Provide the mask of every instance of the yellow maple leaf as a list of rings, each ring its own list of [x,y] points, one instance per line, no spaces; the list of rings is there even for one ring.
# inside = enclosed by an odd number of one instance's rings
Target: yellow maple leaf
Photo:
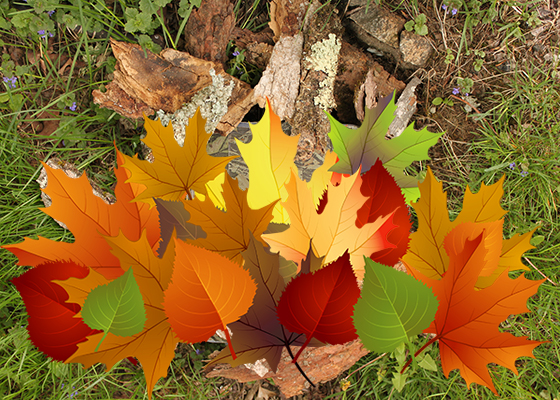
[[[146,189],[135,198],[136,201],[142,201],[152,204],[152,198],[157,197],[167,200],[179,200],[192,190],[203,195],[208,194],[207,184],[223,173],[228,162],[236,156],[226,157],[215,157],[208,155],[206,149],[209,135],[205,130],[205,122],[198,109],[196,114],[189,120],[189,124],[186,128],[186,135],[183,147],[179,146],[174,137],[172,126],[163,127],[160,121],[153,121],[145,116],[145,127],[148,135],[142,140],[152,151],[154,158],[153,163],[133,157],[126,156],[124,165],[131,173],[130,181],[145,185]]]
[[[291,223],[289,228],[283,232],[263,235],[263,239],[269,244],[272,252],[280,252],[281,256],[298,264],[306,257],[311,238],[314,255],[320,257],[324,256],[323,265],[331,263],[347,250],[350,254],[350,259],[357,277],[361,280],[364,275],[364,256],[369,257],[374,253],[385,248],[392,246],[387,240],[387,233],[395,227],[391,221],[392,213],[379,217],[376,221],[366,224],[361,228],[356,227],[356,213],[368,199],[360,193],[362,181],[359,171],[349,177],[342,177],[340,185],[336,186],[328,184],[328,201],[322,213],[318,214],[313,202],[311,189],[292,171],[291,179],[286,186],[289,196],[283,204],[290,216]]]
[[[493,185],[482,184],[478,193],[473,194],[467,186],[462,210],[454,221],[450,222],[447,206],[447,196],[442,187],[442,183],[436,180],[429,166],[426,178],[419,186],[421,196],[419,200],[411,205],[416,211],[418,219],[418,230],[411,234],[409,249],[402,259],[404,263],[413,266],[413,270],[408,270],[414,275],[420,272],[427,278],[436,280],[440,279],[446,271],[449,264],[449,258],[443,247],[446,235],[460,223],[469,222],[476,222],[479,235],[486,229],[487,243],[497,243],[491,247],[497,249],[499,258],[497,265],[489,263],[492,269],[483,269],[476,285],[479,289],[490,286],[504,270],[529,270],[519,259],[523,253],[535,247],[530,245],[529,241],[534,230],[523,235],[518,235],[506,240],[502,240],[502,218],[507,212],[499,205],[503,192],[502,187],[505,175]]]
[[[252,139],[247,145],[236,139],[240,153],[249,169],[249,184],[247,199],[249,206],[254,209],[262,208],[280,199],[285,202],[287,195],[285,184],[290,178],[290,172],[297,149],[299,135],[289,136],[282,131],[280,118],[270,110],[270,106],[267,102],[264,115],[260,122],[251,125]],[[278,201],[273,211],[273,223],[289,223],[289,216]]]
[[[175,355],[175,348],[179,340],[173,333],[163,306],[164,292],[171,280],[175,253],[173,240],[169,245],[164,255],[161,259],[156,256],[148,244],[145,231],[143,231],[141,238],[134,242],[129,240],[121,233],[116,237],[105,237],[112,249],[112,253],[119,258],[123,271],[131,267],[144,300],[147,318],[143,332],[127,337],[118,336],[109,332],[97,351],[96,347],[105,333],[88,336],[86,341],[78,344],[78,350],[65,363],[81,363],[87,368],[98,362],[106,364],[107,370],[111,369],[116,363],[127,357],[136,357],[142,365],[146,379],[148,398],[152,397],[152,390],[159,379],[166,376],[168,367]],[[92,268],[85,279],[71,278],[65,281],[55,281],[67,291],[69,296],[67,302],[79,304],[82,308],[88,294],[93,288],[109,282]],[[81,317],[80,312],[75,317]]]

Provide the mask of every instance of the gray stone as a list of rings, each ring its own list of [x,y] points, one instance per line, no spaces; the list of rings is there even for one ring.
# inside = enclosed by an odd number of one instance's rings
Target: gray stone
[[[433,48],[428,38],[424,36],[421,36],[409,31],[403,30],[400,36],[400,46],[399,46],[402,59],[406,66],[417,68],[424,67],[429,59],[433,52]]]
[[[350,28],[363,42],[384,52],[388,52],[393,54],[399,49],[399,32],[404,28],[405,20],[401,17],[392,13],[380,6],[373,3],[367,7],[367,13],[365,5],[351,12],[349,16],[350,24]]]

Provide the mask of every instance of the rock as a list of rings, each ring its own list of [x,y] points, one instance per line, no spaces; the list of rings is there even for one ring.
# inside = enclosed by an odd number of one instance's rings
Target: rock
[[[399,45],[400,53],[403,63],[410,68],[421,68],[425,66],[433,52],[433,48],[428,38],[424,36],[421,36],[409,31],[403,30],[400,35],[400,43]]]
[[[382,7],[372,3],[368,7],[364,6],[352,11],[349,15],[349,27],[357,36],[363,42],[383,52],[389,53],[398,58],[399,38],[399,33],[404,29],[405,19],[388,11]]]

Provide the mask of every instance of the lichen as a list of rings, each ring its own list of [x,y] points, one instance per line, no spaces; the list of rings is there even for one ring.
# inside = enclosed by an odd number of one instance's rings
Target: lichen
[[[165,113],[163,110],[157,110],[156,114],[164,126],[171,122],[174,130],[175,138],[180,145],[183,146],[185,135],[185,127],[188,126],[188,120],[193,117],[197,109],[200,108],[202,117],[207,120],[205,127],[206,132],[211,133],[215,130],[220,120],[228,112],[228,103],[232,93],[235,84],[232,79],[227,86],[225,83],[224,76],[216,74],[213,68],[209,72],[212,78],[212,84],[198,91],[192,98],[190,102],[172,114]]]
[[[307,69],[318,71],[322,71],[327,75],[326,78],[319,82],[319,93],[314,99],[314,104],[325,110],[335,108],[336,104],[334,98],[333,91],[338,63],[338,58],[341,47],[341,42],[335,35],[331,33],[328,38],[316,43],[311,46],[311,55],[305,58],[308,64]]]

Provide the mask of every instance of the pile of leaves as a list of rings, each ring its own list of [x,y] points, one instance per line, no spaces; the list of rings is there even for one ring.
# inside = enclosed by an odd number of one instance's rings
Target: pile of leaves
[[[503,179],[473,194],[467,189],[462,212],[450,222],[445,193],[429,169],[422,184],[402,171],[414,161],[428,158],[427,151],[441,136],[409,127],[397,139],[384,139],[396,105],[389,97],[367,112],[363,125],[353,132],[332,118],[330,136],[334,148],[308,183],[299,178],[294,161],[299,137],[283,134],[279,118],[267,107],[263,120],[251,127],[253,138],[249,144],[238,143],[242,157],[248,165],[250,185],[245,193],[224,170],[231,157],[211,157],[205,152],[209,135],[204,131],[205,122],[198,113],[189,121],[183,148],[176,143],[172,128],[146,118],[147,136],[143,139],[154,155],[153,163],[117,153],[115,204],[108,204],[94,194],[85,174],[76,180],[44,164],[49,183],[44,190],[53,203],[42,211],[66,225],[76,239],[70,244],[39,237],[3,247],[17,256],[20,264],[34,267],[13,280],[27,307],[29,336],[36,347],[52,359],[89,366],[101,361],[109,369],[126,357],[136,357],[144,369],[149,399],[158,378],[165,377],[178,342],[193,343],[205,341],[221,329],[229,344],[209,364],[228,363],[235,366],[264,359],[275,372],[284,347],[296,363],[305,347],[347,343],[359,337],[370,351],[388,353],[422,332],[434,335],[416,354],[438,340],[444,374],[458,368],[469,386],[472,381],[496,391],[486,365],[492,361],[515,371],[515,359],[531,355],[538,342],[499,331],[499,324],[510,315],[527,312],[526,302],[542,282],[507,276],[509,271],[526,269],[519,257],[529,249],[532,232],[502,240],[503,210],[500,206]],[[411,201],[419,220],[418,230],[412,234],[407,202]],[[389,267],[401,260],[409,274]],[[290,346],[302,346],[294,356]]]

